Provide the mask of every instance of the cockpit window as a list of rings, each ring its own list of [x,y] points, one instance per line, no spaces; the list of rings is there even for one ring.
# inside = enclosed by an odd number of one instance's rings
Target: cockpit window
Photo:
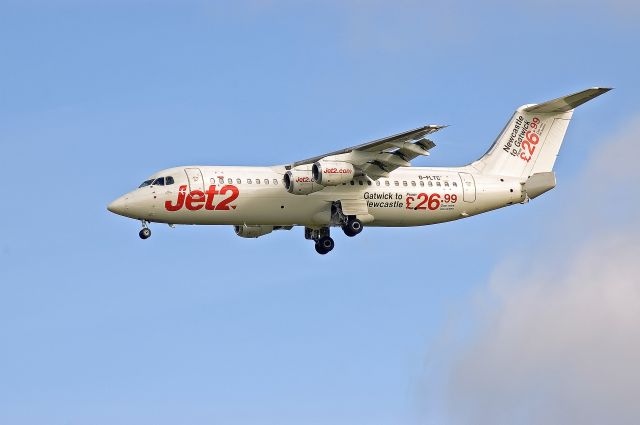
[[[153,185],[164,186],[165,184],[165,178],[163,177],[162,177],[155,179],[156,180],[152,183]]]
[[[174,184],[174,178],[170,176],[169,176],[165,178],[165,185],[169,185]]]
[[[139,187],[140,188],[147,186],[148,186],[155,180],[151,179],[149,180],[147,180],[142,183]]]

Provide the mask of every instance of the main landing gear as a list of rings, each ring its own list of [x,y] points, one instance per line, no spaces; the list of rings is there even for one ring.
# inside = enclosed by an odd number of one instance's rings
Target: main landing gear
[[[322,255],[329,253],[335,246],[335,242],[330,236],[330,227],[324,227],[316,229],[306,227],[305,230],[305,238],[308,240],[313,240],[315,243],[315,251]],[[333,223],[334,226],[341,226],[342,229],[347,236],[352,237],[362,232],[363,228],[362,222],[354,216],[343,216],[343,219],[337,223]]]
[[[332,250],[335,245],[334,240],[330,236],[330,227],[322,227],[324,228],[317,229],[305,228],[305,239],[311,240],[315,241],[315,246],[316,252],[322,255],[326,254]]]
[[[142,220],[142,224],[143,228],[141,229],[139,233],[139,237],[144,240],[148,239],[151,235],[151,231],[148,226],[148,222],[144,220]]]
[[[354,216],[349,216],[346,221],[342,226],[343,231],[347,236],[352,237],[357,235],[362,232],[363,228],[362,222]]]
[[[331,237],[327,236],[320,238],[315,244],[315,248],[318,253],[322,255],[326,254],[331,251],[334,247],[335,245],[334,241]]]

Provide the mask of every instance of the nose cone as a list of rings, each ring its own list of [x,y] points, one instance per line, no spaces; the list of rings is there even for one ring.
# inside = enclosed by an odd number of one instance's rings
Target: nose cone
[[[120,215],[125,215],[128,208],[127,203],[128,197],[124,196],[122,196],[110,203],[107,207],[108,210],[113,213]]]

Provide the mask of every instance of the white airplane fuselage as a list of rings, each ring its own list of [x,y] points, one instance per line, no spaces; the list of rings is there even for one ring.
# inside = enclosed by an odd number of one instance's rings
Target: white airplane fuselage
[[[451,221],[525,201],[522,185],[518,178],[472,174],[468,168],[402,167],[390,173],[389,177],[374,181],[365,176],[355,177],[351,182],[328,187],[307,195],[290,194],[283,185],[284,170],[275,167],[188,166],[168,169],[157,173],[148,179],[173,176],[174,184],[161,186],[151,184],[132,191],[112,203],[109,209],[127,217],[154,222],[173,224],[300,226],[316,228],[331,225],[331,207],[334,200],[365,202],[368,212],[362,221],[368,226],[418,226]]]

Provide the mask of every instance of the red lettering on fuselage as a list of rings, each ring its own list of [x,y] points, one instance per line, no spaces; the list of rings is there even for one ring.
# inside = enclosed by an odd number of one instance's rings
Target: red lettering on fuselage
[[[206,210],[230,210],[229,204],[238,198],[239,194],[239,189],[233,185],[226,185],[221,188],[220,191],[216,190],[216,185],[212,185],[204,192],[200,190],[193,190],[186,194],[187,186],[183,185],[179,187],[178,196],[174,203],[168,199],[165,203],[165,209],[172,212],[180,210],[184,208],[191,211],[196,211],[204,208]],[[221,201],[217,205],[213,203],[215,196],[219,194],[224,195],[230,192],[232,194]],[[230,207],[235,210],[235,205]]]
[[[183,185],[179,187],[178,197],[176,201],[175,205],[170,202],[172,201],[166,201],[165,203],[165,207],[167,211],[176,211],[180,210],[183,206],[185,201],[186,191],[187,185]]]
[[[216,187],[215,185],[211,185],[208,189],[206,193],[206,200],[205,209],[208,210],[214,210],[215,206],[213,204],[214,196],[220,192],[216,191]]]
[[[185,203],[187,209],[194,211],[202,208],[205,201],[205,195],[203,191],[197,190],[193,190],[187,195]]]

